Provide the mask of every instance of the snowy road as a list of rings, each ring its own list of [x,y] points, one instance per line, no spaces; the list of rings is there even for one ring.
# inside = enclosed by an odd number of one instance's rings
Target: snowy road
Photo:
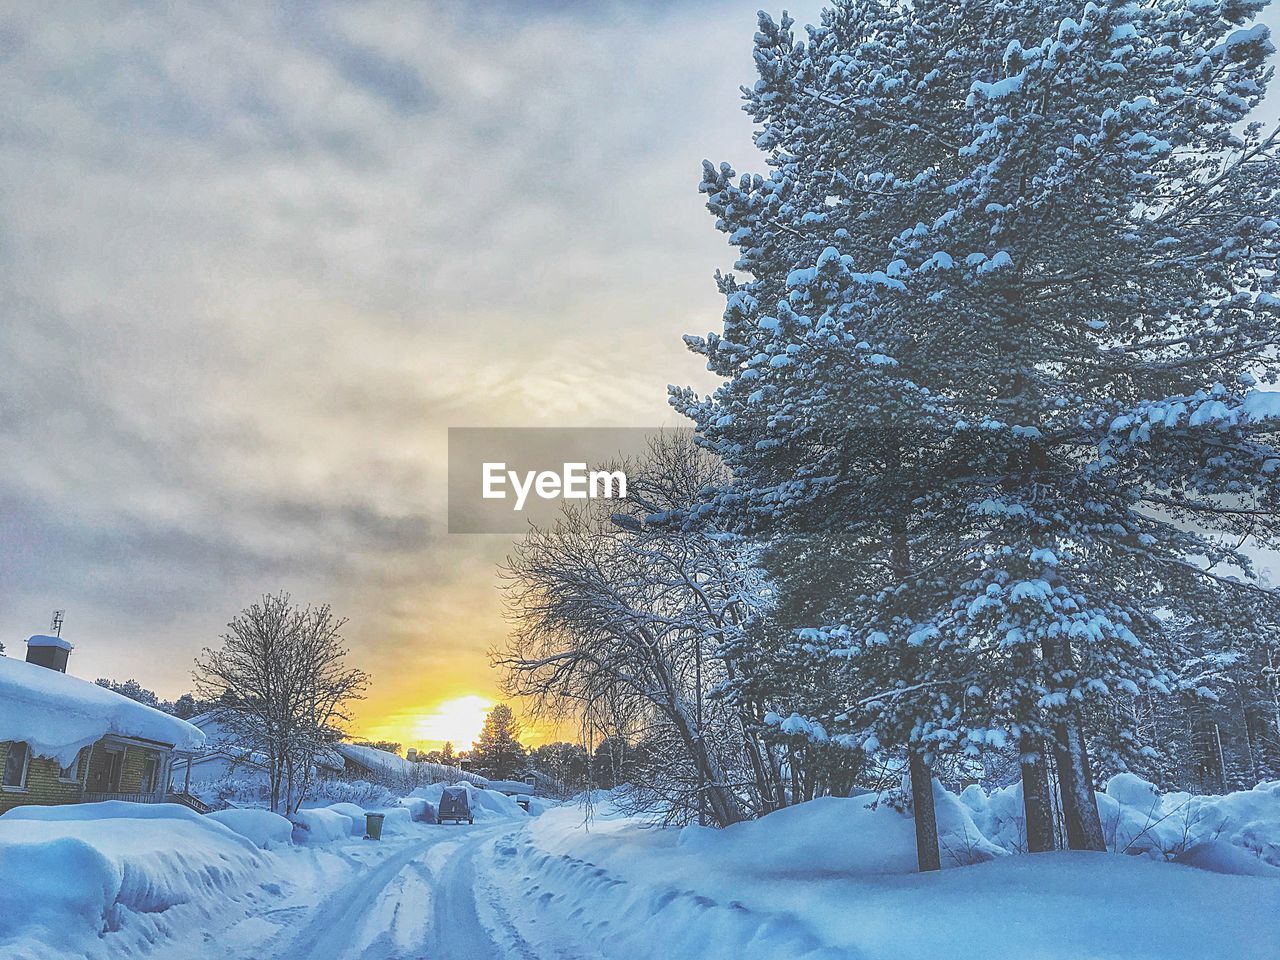
[[[207,955],[240,960],[275,960],[279,958],[318,960],[538,960],[539,956],[522,941],[511,923],[503,923],[505,911],[489,899],[485,904],[486,915],[499,934],[500,944],[480,921],[477,899],[491,892],[477,865],[497,841],[523,829],[508,823],[486,825],[426,828],[411,838],[396,838],[379,846],[356,847],[347,858],[353,873],[342,884],[306,904],[278,905],[243,918],[229,932],[233,950],[219,949]],[[223,938],[212,935],[205,945],[211,949]],[[573,955],[559,954],[554,960],[577,960]]]

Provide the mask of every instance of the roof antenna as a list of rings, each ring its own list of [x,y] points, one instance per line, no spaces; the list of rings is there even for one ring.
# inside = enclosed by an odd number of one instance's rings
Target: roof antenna
[[[65,610],[60,609],[53,612],[51,624],[51,630],[55,636],[60,637],[64,618]]]

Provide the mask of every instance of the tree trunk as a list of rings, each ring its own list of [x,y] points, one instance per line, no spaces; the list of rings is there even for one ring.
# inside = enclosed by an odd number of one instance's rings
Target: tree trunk
[[[705,741],[698,735],[682,703],[673,698],[669,715],[676,725],[678,732],[695,764],[695,770],[700,770],[705,778],[705,793],[713,815],[719,826],[725,827],[742,820],[741,808],[737,798],[729,787],[725,786],[723,773],[718,764],[707,749]]]
[[[940,869],[940,855],[931,770],[925,759],[923,748],[918,745],[909,745],[909,769],[918,861],[918,869],[922,872]],[[897,581],[906,584],[911,570],[910,548],[904,523],[899,521],[894,524],[893,538],[890,553],[890,561]],[[904,651],[903,661],[908,677],[913,680],[918,679],[918,656],[909,645]]]
[[[270,800],[272,813],[280,813],[279,803],[281,778],[282,778],[280,760],[273,761],[271,766],[270,787]]]
[[[1073,716],[1055,727],[1055,751],[1068,847],[1073,850],[1105,851],[1106,847],[1096,801],[1087,748],[1079,723]]]
[[[778,749],[766,747],[765,758],[769,766],[772,781],[775,786],[775,796],[778,808],[780,809],[788,805],[780,758]]]
[[[797,752],[794,744],[788,744],[788,764],[790,773],[791,789],[791,804],[797,804],[803,800],[801,790],[799,769],[797,759]]]
[[[782,805],[776,801],[774,786],[770,781],[762,755],[760,744],[754,734],[747,732],[745,723],[743,723],[743,733],[746,750],[752,769],[763,814],[770,812]]]
[[[1045,758],[1043,738],[1035,738],[1034,742],[1026,745],[1035,747],[1035,752],[1023,752],[1021,770],[1027,849],[1030,853],[1054,851],[1054,826]]]
[[[1075,704],[1068,695],[1061,719],[1054,726],[1054,751],[1068,848],[1074,850],[1105,851],[1106,847],[1096,801],[1087,747]],[[1050,677],[1057,683],[1064,677],[1075,677],[1072,652],[1067,640],[1052,641],[1046,637],[1042,643],[1042,654]]]
[[[695,752],[696,761],[701,764],[705,773],[707,802],[716,821],[722,828],[742,820],[742,814],[738,799],[724,782],[723,774],[718,765],[711,757],[703,741],[698,741],[698,748]]]
[[[931,770],[925,760],[923,752],[913,748],[909,755],[909,770],[919,872],[940,870],[939,845]]]

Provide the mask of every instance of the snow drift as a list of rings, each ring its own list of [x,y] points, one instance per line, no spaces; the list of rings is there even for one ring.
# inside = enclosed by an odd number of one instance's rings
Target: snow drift
[[[293,824],[286,818],[270,811],[258,809],[229,809],[208,813],[207,818],[223,824],[238,834],[248,839],[261,849],[269,849],[291,843]]]
[[[293,825],[292,839],[297,843],[326,843],[350,837],[355,832],[353,818],[331,808],[312,808],[298,810],[289,817]],[[361,828],[363,831],[363,811],[361,811]]]
[[[1252,789],[1214,797],[1177,793],[1161,794],[1152,784],[1130,773],[1113,776],[1098,796],[1099,813],[1109,851],[1166,860],[1176,859],[1197,844],[1212,840],[1228,843],[1268,865],[1280,868],[1280,781],[1264,782]],[[1025,826],[1020,783],[986,793],[976,786],[966,789],[959,799],[969,811],[975,826],[986,839],[1008,851],[1025,850]]]
[[[54,946],[116,928],[126,912],[159,913],[179,904],[231,893],[243,887],[264,864],[256,844],[225,825],[177,805],[109,802],[51,807],[18,807],[0,816],[0,944],[16,939],[26,927],[42,927],[41,942]]]
[[[1280,894],[1280,873],[1251,850],[1270,841],[1262,825],[1280,819],[1275,784],[1264,784],[1256,790],[1217,798],[1196,798],[1202,829],[1170,864],[1157,857],[1070,852],[1016,856],[1021,798],[1012,790],[956,795],[936,788],[944,871],[917,874],[911,819],[887,806],[869,807],[870,797],[813,800],[724,830],[654,828],[622,814],[606,795],[594,797],[590,819],[582,806],[562,806],[530,821],[528,830],[501,840],[492,848],[493,868],[513,902],[525,896],[538,905],[521,919],[520,932],[554,954],[554,932],[572,923],[603,957],[636,960],[676,957],[831,960],[856,956],[868,960],[934,960],[942,956],[1033,956],[1046,960],[1078,960],[1079,956],[1171,960],[1236,960],[1280,956],[1280,921],[1273,908]],[[1187,797],[1160,797],[1135,778],[1120,780],[1099,801],[1104,811],[1116,806],[1121,844],[1154,799],[1160,812],[1181,807]]]
[[[783,809],[759,820],[745,822],[723,831],[692,826],[681,831],[679,845],[701,856],[714,858],[726,867],[783,875],[811,875],[815,873],[872,874],[914,873],[917,868],[913,820],[886,805],[870,806],[865,799],[826,797]],[[945,866],[961,866],[990,860],[1010,852],[985,838],[958,797],[935,783],[935,797],[942,861]]]

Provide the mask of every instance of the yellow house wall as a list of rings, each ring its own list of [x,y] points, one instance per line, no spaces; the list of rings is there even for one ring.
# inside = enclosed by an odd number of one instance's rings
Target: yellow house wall
[[[60,769],[56,761],[32,756],[29,761],[26,788],[19,791],[3,788],[0,792],[0,813],[19,805],[36,804],[52,805],[78,802],[83,792],[79,782],[67,782],[60,779]],[[9,742],[0,742],[0,771],[5,766],[10,746]],[[82,778],[87,760],[87,751],[82,751],[77,766],[77,778]]]
[[[86,789],[90,792],[104,792],[108,790],[107,776],[109,757],[101,742],[89,750],[82,751],[77,764],[77,783],[60,780],[60,769],[55,761],[42,758],[32,757],[29,762],[26,788],[22,790],[3,789],[0,793],[0,813],[19,805],[48,805],[80,802]],[[132,745],[125,748],[119,788],[119,793],[142,793],[142,781],[147,757],[154,754],[163,765],[163,752]],[[0,771],[6,762],[9,742],[0,742]],[[88,773],[88,787],[81,787]]]

